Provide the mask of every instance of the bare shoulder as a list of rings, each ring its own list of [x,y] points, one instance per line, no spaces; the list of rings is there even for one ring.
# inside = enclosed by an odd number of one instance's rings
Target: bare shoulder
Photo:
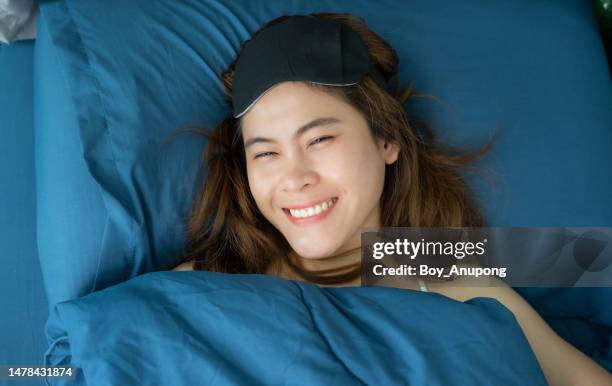
[[[194,261],[189,261],[181,264],[174,268],[173,271],[193,271],[194,269]]]
[[[463,302],[478,297],[490,297],[496,299],[509,308],[507,302],[515,303],[521,303],[521,306],[530,306],[522,301],[522,297],[517,293],[502,280],[495,276],[478,275],[470,274],[456,277],[454,280],[442,282],[427,282],[430,291],[439,293],[450,298]],[[478,262],[460,262],[455,265],[459,268],[483,268]]]
[[[543,370],[549,384],[554,385],[612,385],[612,377],[609,373],[584,354],[558,336],[533,308],[530,304],[502,280],[496,277],[483,276],[479,277],[470,276],[457,278],[456,281],[439,283],[428,282],[430,291],[439,293],[450,298],[463,302],[478,297],[489,297],[497,300],[512,312],[523,331]]]

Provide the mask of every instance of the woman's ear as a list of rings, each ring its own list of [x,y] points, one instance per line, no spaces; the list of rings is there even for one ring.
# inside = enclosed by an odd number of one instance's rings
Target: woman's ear
[[[386,164],[392,164],[397,160],[399,153],[399,147],[400,146],[395,143],[388,141],[383,141],[383,155]]]

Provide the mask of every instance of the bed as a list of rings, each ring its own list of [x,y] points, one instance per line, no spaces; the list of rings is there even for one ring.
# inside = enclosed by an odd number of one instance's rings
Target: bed
[[[414,80],[415,89],[436,96],[438,100],[414,100],[405,106],[410,114],[429,120],[446,144],[467,145],[484,142],[500,127],[499,145],[480,166],[486,177],[471,180],[491,226],[611,226],[612,214],[610,201],[612,158],[612,96],[609,68],[590,2],[568,0],[551,3],[515,2],[444,1],[376,2],[330,1],[262,3],[249,1],[54,1],[41,2],[37,39],[0,46],[1,187],[4,202],[0,225],[2,310],[0,364],[31,365],[72,363],[82,367],[78,381],[93,384],[133,383],[137,372],[153,377],[154,368],[140,360],[118,362],[115,352],[139,352],[134,342],[113,338],[103,342],[106,356],[92,349],[91,340],[99,333],[117,330],[117,337],[137,333],[129,328],[138,311],[164,314],[151,319],[145,330],[160,336],[169,331],[166,341],[139,339],[142,348],[159,354],[156,360],[181,351],[177,341],[196,349],[190,358],[219,377],[205,378],[212,384],[235,384],[250,380],[265,383],[271,379],[240,372],[251,359],[230,350],[220,356],[208,355],[223,345],[201,345],[226,330],[203,333],[184,327],[188,320],[198,324],[223,317],[214,311],[232,309],[233,297],[210,298],[207,290],[240,291],[260,301],[243,320],[254,321],[259,313],[284,310],[291,298],[302,307],[286,317],[295,322],[306,312],[315,320],[326,315],[315,310],[346,310],[347,304],[385,299],[389,291],[405,303],[405,311],[415,312],[415,294],[382,289],[359,292],[323,290],[264,277],[227,278],[202,272],[164,272],[179,264],[185,236],[184,227],[191,199],[206,176],[199,166],[204,139],[190,134],[173,135],[177,128],[190,126],[211,127],[228,112],[217,77],[246,38],[264,22],[282,14],[346,10],[361,16],[399,50],[402,81]],[[570,342],[612,371],[612,291],[603,288],[516,288],[563,338]],[[337,378],[337,384],[367,383],[375,373],[357,374],[366,364],[325,346],[302,368],[286,361],[286,373],[315,383]],[[493,318],[514,334],[507,342],[522,362],[516,363],[536,385],[542,378],[518,333],[497,303],[481,299],[454,309],[440,299],[424,298],[447,310],[477,309],[484,324]],[[322,331],[347,331],[363,322],[361,313],[351,317],[321,320],[316,326],[300,330],[323,345],[331,343]],[[438,368],[429,365],[422,351],[408,357],[415,363],[412,374],[430,375]],[[263,342],[281,335],[262,329],[256,337],[240,330],[235,337]],[[183,376],[167,372],[167,382],[186,385],[198,375],[187,369]],[[403,377],[382,361],[376,367],[391,383]],[[326,355],[334,354],[336,367],[316,372]],[[299,354],[281,346],[271,355],[280,360]],[[109,318],[111,311],[101,306],[112,301],[125,318]],[[244,366],[224,367],[217,358],[229,356]],[[408,355],[403,349],[385,352],[399,361]],[[196,313],[188,306],[205,303],[210,313]],[[397,315],[389,315],[386,324],[403,323]],[[267,290],[276,293],[275,302],[265,302]],[[227,320],[239,330],[239,314]],[[339,349],[349,339],[336,336]],[[412,341],[436,346],[437,342]]]

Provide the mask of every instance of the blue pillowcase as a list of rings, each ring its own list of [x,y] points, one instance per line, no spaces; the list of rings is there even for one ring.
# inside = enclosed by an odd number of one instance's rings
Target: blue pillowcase
[[[250,1],[97,0],[85,1],[57,0],[41,4],[35,65],[35,95],[38,243],[42,270],[51,310],[57,302],[78,297],[147,272],[170,269],[181,261],[188,210],[206,175],[200,161],[205,139],[189,134],[171,136],[178,129],[192,124],[211,129],[229,112],[218,76],[237,53],[241,43],[264,23],[283,14],[302,14],[320,11],[349,12],[361,17],[399,51],[402,82],[413,80],[416,90],[438,96],[440,102],[414,100],[406,105],[410,114],[430,121],[446,143],[461,145],[486,142],[500,124],[501,135],[496,148],[482,167],[500,177],[491,191],[486,183],[474,181],[490,224],[502,226],[604,226],[612,223],[610,168],[612,164],[612,98],[605,56],[589,2],[574,0],[558,1],[535,6],[528,0],[487,4],[475,0],[435,2],[424,0],[386,4],[345,0],[286,1],[263,5]]]

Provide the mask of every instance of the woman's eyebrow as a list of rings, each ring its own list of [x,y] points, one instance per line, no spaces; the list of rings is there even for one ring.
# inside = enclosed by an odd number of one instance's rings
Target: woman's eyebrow
[[[298,129],[294,135],[294,137],[299,137],[312,128],[331,124],[340,122],[340,120],[336,118],[332,117],[323,117],[321,118],[317,118],[302,126]],[[246,141],[245,142],[245,150],[250,146],[258,142],[267,143],[275,142],[275,140],[269,138],[261,137],[255,137]]]

